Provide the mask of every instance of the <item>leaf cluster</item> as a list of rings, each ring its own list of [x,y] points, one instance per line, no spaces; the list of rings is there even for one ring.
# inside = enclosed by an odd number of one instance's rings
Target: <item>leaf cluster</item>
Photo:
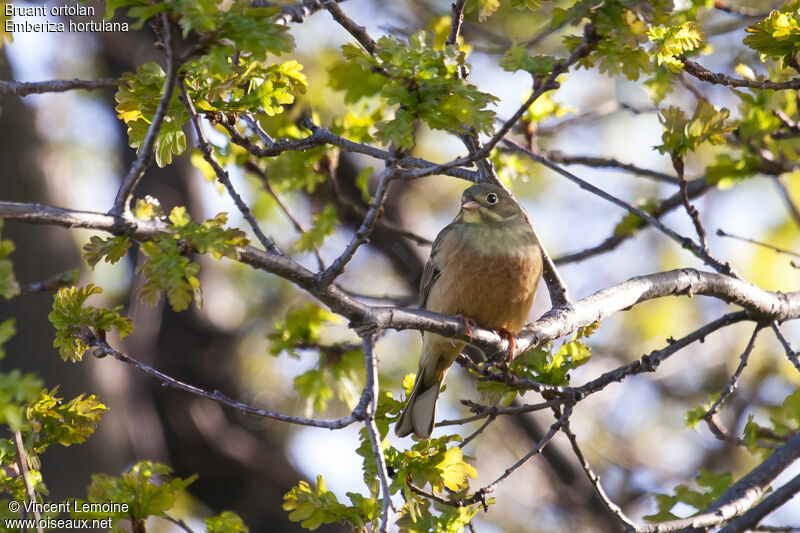
[[[80,337],[81,330],[87,328],[95,335],[102,335],[106,332],[116,329],[121,339],[133,331],[133,321],[120,315],[122,307],[118,306],[110,310],[108,309],[85,305],[86,300],[92,295],[102,293],[102,289],[92,284],[82,287],[71,286],[59,289],[55,296],[52,309],[48,316],[50,321],[56,329],[56,334],[53,344],[58,349],[63,360],[80,361],[83,355],[89,346]]]
[[[730,473],[715,473],[701,468],[695,482],[700,490],[694,490],[682,485],[676,486],[674,495],[656,494],[658,512],[644,517],[647,521],[658,522],[679,519],[676,515],[672,513],[673,508],[680,503],[688,505],[700,511],[708,507],[722,495],[732,484],[732,477]]]
[[[415,143],[415,121],[422,120],[431,128],[459,133],[465,128],[489,134],[493,131],[494,112],[486,107],[497,99],[459,78],[461,70],[466,67],[464,52],[454,45],[446,45],[443,50],[435,48],[433,33],[419,32],[410,37],[407,45],[393,37],[383,37],[378,41],[374,57],[356,46],[348,44],[342,47],[344,58],[330,69],[329,84],[333,89],[345,91],[345,102],[353,103],[363,98],[379,97],[390,106],[395,106],[394,118],[376,123],[376,137],[385,143],[409,150]]]
[[[797,53],[800,49],[800,17],[798,17],[798,9],[800,9],[800,2],[796,0],[790,0],[785,3],[780,10],[773,10],[765,19],[750,26],[745,31],[749,34],[744,38],[743,43],[761,54],[762,56],[778,60],[786,67],[797,63]]]
[[[137,273],[141,273],[145,279],[139,294],[142,301],[149,305],[155,305],[159,300],[161,291],[165,292],[169,303],[175,311],[186,310],[193,298],[200,304],[202,296],[200,282],[197,276],[201,267],[185,255],[190,249],[209,254],[216,259],[224,257],[236,258],[238,254],[237,249],[246,245],[248,241],[243,231],[236,228],[225,228],[228,214],[222,213],[200,224],[191,221],[184,207],[179,206],[172,209],[169,217],[171,233],[164,233],[149,241],[143,242],[140,249],[146,259],[137,269]]]
[[[702,143],[707,142],[718,145],[724,143],[724,134],[734,130],[736,125],[728,123],[729,110],[725,108],[718,110],[706,100],[702,99],[698,103],[692,116],[688,118],[680,108],[671,105],[660,113],[659,119],[663,126],[662,144],[655,147],[662,154],[668,153],[677,158],[683,158],[690,152],[695,151]]]
[[[12,263],[8,257],[15,249],[14,243],[10,240],[0,238],[0,296],[7,300],[15,296],[19,293],[19,285],[14,275]],[[2,233],[3,223],[2,217],[0,220],[0,233]]]

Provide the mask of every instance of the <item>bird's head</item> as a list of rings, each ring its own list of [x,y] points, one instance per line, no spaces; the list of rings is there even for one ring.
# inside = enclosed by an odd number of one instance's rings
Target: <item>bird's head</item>
[[[507,191],[500,187],[492,184],[478,184],[470,187],[463,192],[461,209],[459,217],[462,221],[469,223],[486,223],[510,221],[523,213]]]

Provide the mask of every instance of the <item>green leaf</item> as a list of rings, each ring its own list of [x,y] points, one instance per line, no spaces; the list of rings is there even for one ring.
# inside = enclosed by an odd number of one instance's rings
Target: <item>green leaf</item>
[[[315,345],[319,343],[321,330],[326,323],[337,319],[335,315],[314,304],[307,304],[304,306],[295,308],[288,312],[283,321],[276,323],[273,331],[268,337],[273,343],[270,349],[270,353],[277,355],[284,351],[295,357],[300,357],[295,348],[299,345]]]
[[[308,252],[314,250],[321,245],[326,238],[334,232],[338,221],[338,216],[335,208],[331,205],[327,205],[324,210],[313,215],[313,219],[312,226],[305,233],[301,235],[295,246],[298,251]]]
[[[0,361],[6,356],[6,352],[3,348],[3,344],[9,341],[16,333],[15,318],[8,318],[0,323]]]
[[[182,128],[182,124],[177,123],[171,120],[165,120],[162,125],[156,138],[154,146],[154,152],[157,165],[161,168],[172,163],[172,155],[180,155],[186,150],[186,142],[185,135]]]
[[[800,3],[796,1],[787,1],[780,11],[774,9],[765,19],[750,26],[745,31],[749,34],[743,39],[743,43],[764,56],[781,61],[785,68],[797,59],[797,53],[800,49],[800,21],[797,12]]]
[[[728,472],[717,474],[701,468],[696,479],[698,487],[705,490],[692,490],[683,485],[676,486],[674,495],[666,495],[660,494],[656,495],[659,512],[643,518],[652,522],[659,522],[669,520],[673,520],[677,518],[671,511],[678,503],[683,503],[695,508],[699,511],[705,509],[720,497],[732,484],[732,476]]]
[[[686,21],[678,26],[656,27],[651,27],[647,35],[654,46],[652,52],[656,57],[658,65],[662,65],[672,72],[677,73],[683,69],[683,63],[677,58],[702,47],[705,36],[697,23],[693,21]]]
[[[527,45],[523,43],[512,47],[508,49],[500,60],[499,65],[506,71],[513,72],[523,70],[534,76],[544,76],[548,75],[552,72],[555,61],[554,57],[541,55],[531,56],[527,51]]]
[[[133,331],[133,323],[130,319],[120,316],[121,305],[111,309],[99,308],[85,305],[86,300],[92,295],[102,293],[102,289],[92,284],[82,287],[66,287],[59,289],[55,295],[52,310],[47,317],[56,329],[56,334],[53,344],[58,349],[63,360],[80,361],[88,346],[78,336],[83,328],[89,328],[92,333],[98,335],[116,329],[121,339]]]
[[[14,275],[12,262],[7,258],[15,249],[14,243],[10,240],[6,239],[0,239],[0,296],[7,300],[19,294],[19,285]],[[2,232],[3,224],[3,219],[0,217],[0,233]]]
[[[316,482],[316,487],[312,489],[308,482],[302,481],[284,496],[283,509],[290,512],[289,519],[295,522],[300,522],[301,526],[311,531],[315,530],[324,524],[341,522],[345,515],[346,507],[338,501],[335,495],[327,489],[323,476],[318,474]]]
[[[126,519],[141,523],[150,516],[165,517],[165,512],[175,505],[177,495],[196,479],[196,475],[185,479],[177,478],[170,480],[166,477],[173,472],[167,465],[146,461],[142,461],[137,463],[119,477],[114,477],[103,474],[96,474],[92,476],[91,484],[88,490],[88,502],[103,503],[113,502],[125,506],[127,510],[115,510],[99,512],[73,513],[74,517],[89,518],[112,518],[114,525],[118,525],[121,519]]]
[[[724,134],[735,129],[735,125],[727,124],[729,110],[724,108],[718,111],[706,100],[699,100],[692,118],[687,118],[681,109],[671,106],[661,112],[659,118],[664,128],[662,136],[663,144],[656,146],[660,153],[669,153],[676,157],[682,158],[688,153],[696,150],[701,143],[708,142],[715,144],[724,144]]]
[[[248,533],[249,529],[244,524],[241,518],[235,513],[231,511],[225,511],[217,516],[206,518],[205,522],[207,529],[207,533]]]
[[[104,239],[98,236],[92,236],[87,244],[83,248],[83,258],[93,269],[102,259],[108,263],[113,264],[117,262],[125,256],[130,245],[130,239],[126,236],[111,237]]]
[[[478,0],[479,10],[479,21],[482,22],[492,15],[500,6],[500,0]]]
[[[95,395],[86,396],[82,394],[67,403],[63,403],[63,399],[54,396],[55,391],[43,390],[36,401],[29,405],[26,411],[26,415],[32,431],[37,435],[32,448],[33,452],[39,454],[48,446],[56,443],[66,446],[83,442],[93,434],[102,416],[108,409]]]
[[[374,57],[350,45],[343,47],[344,62],[335,65],[331,71],[331,86],[345,91],[346,102],[354,102],[362,98],[378,95],[390,106],[395,106],[393,119],[376,123],[377,138],[385,143],[408,149],[414,146],[414,123],[420,119],[433,129],[460,132],[466,127],[488,134],[493,132],[494,111],[488,108],[496,99],[464,81],[460,75],[461,70],[466,67],[464,52],[454,45],[446,45],[443,50],[435,47],[435,37],[433,33],[418,32],[410,37],[407,45],[392,37],[383,37],[378,41]]]

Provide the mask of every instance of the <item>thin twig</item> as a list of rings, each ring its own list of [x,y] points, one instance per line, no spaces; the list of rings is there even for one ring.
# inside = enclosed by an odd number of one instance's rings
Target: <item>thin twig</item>
[[[612,235],[599,244],[579,251],[565,254],[555,259],[556,265],[561,265],[579,261],[616,249],[622,243],[633,237],[637,233],[632,230]],[[654,206],[648,210],[654,218],[659,218],[682,204],[681,195],[679,191],[669,197],[655,202]],[[695,198],[700,196],[712,187],[706,179],[701,177],[688,182],[687,186],[689,198]],[[648,226],[642,220],[640,224],[643,228]]]
[[[747,364],[750,355],[755,345],[756,338],[764,325],[757,324],[745,349],[740,356],[740,363],[728,382],[726,386],[712,405],[705,413],[703,418],[707,420],[711,418],[718,413],[724,403],[737,387],[739,378]]]
[[[41,522],[41,517],[38,506],[38,502],[28,466],[28,459],[20,429],[14,432],[14,444],[17,456],[17,461],[29,501],[33,509],[33,513],[35,521],[35,526],[38,533],[43,533],[43,528]]]
[[[682,236],[661,222],[656,218],[643,210],[633,206],[622,200],[598,188],[545,158],[505,138],[503,142],[532,159],[540,163],[577,184],[580,187],[618,206],[639,217],[671,238],[683,247],[691,252],[705,263],[719,272],[737,278],[741,278],[730,264],[721,262],[709,254],[706,249],[696,243],[690,238]]]
[[[452,20],[451,27],[446,44],[454,45],[457,44],[464,18],[463,13],[466,1],[467,0],[456,0],[452,5]]]
[[[536,404],[516,406],[512,407],[498,406],[488,406],[476,403],[469,400],[461,400],[461,403],[469,408],[471,412],[477,413],[473,416],[454,420],[446,420],[436,423],[436,427],[440,427],[452,425],[460,425],[482,419],[487,417],[506,416],[512,416],[541,410],[554,407],[563,403],[563,400],[557,399]]]
[[[662,362],[682,349],[695,342],[704,340],[706,336],[722,328],[752,318],[746,311],[727,314],[699,328],[693,332],[677,340],[669,339],[666,347],[659,350],[655,350],[633,362],[604,373],[600,376],[580,386],[565,387],[546,385],[524,378],[520,378],[510,374],[488,370],[483,373],[485,379],[504,382],[514,387],[548,393],[555,397],[571,399],[577,401],[602,390],[611,383],[621,382],[629,376],[647,372],[654,372]]]
[[[321,0],[322,4],[331,14],[334,20],[338,23],[355,38],[370,55],[374,55],[377,46],[374,40],[368,34],[365,27],[357,25],[352,19],[348,17],[335,0]]]
[[[784,176],[779,174],[775,178],[775,182],[791,216],[796,225],[800,226],[800,207],[790,195],[788,185]]]
[[[569,155],[559,151],[539,151],[541,155],[554,162],[566,165],[580,165],[595,168],[608,168],[621,170],[644,177],[648,177],[661,182],[669,183],[675,185],[679,184],[679,179],[674,176],[658,171],[645,168],[632,164],[623,162],[613,158],[608,158],[591,156]]]
[[[463,449],[465,447],[473,440],[485,430],[496,418],[496,416],[490,415],[484,423],[477,429],[471,434],[465,438],[458,446]]]
[[[38,94],[56,92],[64,92],[76,89],[93,90],[108,88],[116,88],[121,84],[121,80],[116,78],[103,78],[105,79],[89,80],[74,79],[72,80],[54,80],[35,82],[23,82],[12,80],[0,80],[0,94],[5,95],[16,95],[22,97],[32,94]]]
[[[687,182],[684,173],[684,158],[673,155],[671,159],[674,168],[678,176],[680,189],[681,199],[687,213],[692,221],[699,239],[701,250],[708,256],[708,248],[705,229],[702,224],[698,210],[690,201],[688,194]]]
[[[800,361],[798,358],[798,353],[793,349],[788,341],[782,333],[777,322],[773,321],[771,324],[771,327],[775,333],[778,339],[782,345],[788,358],[793,364],[798,371],[800,371]]]
[[[216,390],[211,392],[175,379],[133,358],[129,355],[113,348],[91,331],[83,330],[75,333],[85,344],[94,348],[93,354],[97,357],[111,356],[117,360],[127,364],[159,380],[163,386],[180,390],[202,397],[251,415],[306,426],[324,428],[332,430],[348,426],[364,418],[361,404],[348,416],[335,420],[329,421],[303,418],[272,412],[233,400]]]
[[[113,206],[109,213],[120,217],[129,218],[130,208],[129,202],[134,189],[153,159],[155,142],[169,108],[181,64],[175,59],[175,38],[171,24],[166,14],[162,13],[161,18],[164,36],[163,40],[167,68],[163,91],[157,108],[144,139],[139,149],[139,154],[124,178],[117,192]]]
[[[570,428],[569,421],[566,419],[561,429],[567,437],[576,456],[599,498],[605,506],[609,512],[613,514],[620,522],[624,526],[631,528],[636,528],[635,523],[629,518],[625,514],[621,508],[609,498],[602,486],[599,477],[594,471],[584,455],[578,443],[577,438]]]
[[[390,508],[393,508],[391,500],[389,485],[389,477],[379,431],[375,419],[378,404],[379,392],[379,383],[377,363],[374,351],[374,336],[368,335],[363,338],[363,343],[365,359],[366,383],[365,391],[369,390],[369,401],[366,408],[364,422],[371,444],[374,458],[376,463],[381,486],[382,498],[382,512],[379,529],[380,533],[388,533],[390,514]]]
[[[743,237],[728,233],[721,229],[717,229],[716,235],[722,237],[726,237],[763,247],[774,251],[778,253],[789,255],[795,257],[800,258],[800,254],[790,250],[782,248],[766,243],[749,238]]]
[[[341,255],[334,260],[330,267],[319,275],[319,281],[324,285],[329,284],[341,274],[346,266],[353,257],[360,246],[366,242],[380,217],[382,213],[384,204],[390,183],[396,176],[396,169],[388,165],[382,174],[372,203],[362,223]]]
[[[229,174],[219,163],[214,155],[212,147],[203,130],[202,121],[186,88],[186,84],[181,81],[180,86],[180,98],[190,116],[198,142],[198,147],[203,155],[204,160],[212,167],[218,179],[223,185],[239,210],[264,248],[271,253],[279,255],[284,255],[274,241],[263,233],[257,221],[247,205],[232,185]]]
[[[259,167],[256,163],[252,162],[247,167],[247,169],[253,171],[260,179],[265,189],[270,195],[276,203],[280,209],[293,225],[295,229],[301,236],[305,234],[307,230],[291,211],[279,192],[273,187],[264,170]],[[317,246],[313,249],[317,261],[319,270],[322,271],[326,268],[324,261]]]
[[[162,517],[166,520],[174,524],[178,527],[184,531],[188,533],[194,533],[194,532],[183,519],[177,519],[173,517],[166,513],[162,513]]]
[[[778,82],[770,80],[750,80],[742,78],[737,78],[720,73],[714,73],[697,63],[688,59],[681,57],[685,72],[702,81],[730,87],[743,87],[764,90],[793,90],[800,89],[800,78],[796,78],[783,82]]]
[[[553,423],[545,434],[535,447],[512,466],[505,470],[505,472],[494,481],[478,490],[472,497],[462,500],[462,504],[457,506],[462,506],[480,502],[485,502],[486,495],[495,491],[497,487],[533,457],[541,453],[545,446],[549,443],[572,413],[572,405],[565,405],[563,414]]]

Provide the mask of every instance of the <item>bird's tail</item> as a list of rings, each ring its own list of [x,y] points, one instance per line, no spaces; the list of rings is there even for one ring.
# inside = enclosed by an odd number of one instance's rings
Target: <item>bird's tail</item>
[[[441,381],[437,381],[430,385],[425,385],[425,374],[428,369],[421,368],[416,378],[415,383],[406,405],[395,426],[395,433],[400,437],[404,437],[413,432],[416,437],[422,439],[429,438],[434,427],[436,405],[441,386]]]

